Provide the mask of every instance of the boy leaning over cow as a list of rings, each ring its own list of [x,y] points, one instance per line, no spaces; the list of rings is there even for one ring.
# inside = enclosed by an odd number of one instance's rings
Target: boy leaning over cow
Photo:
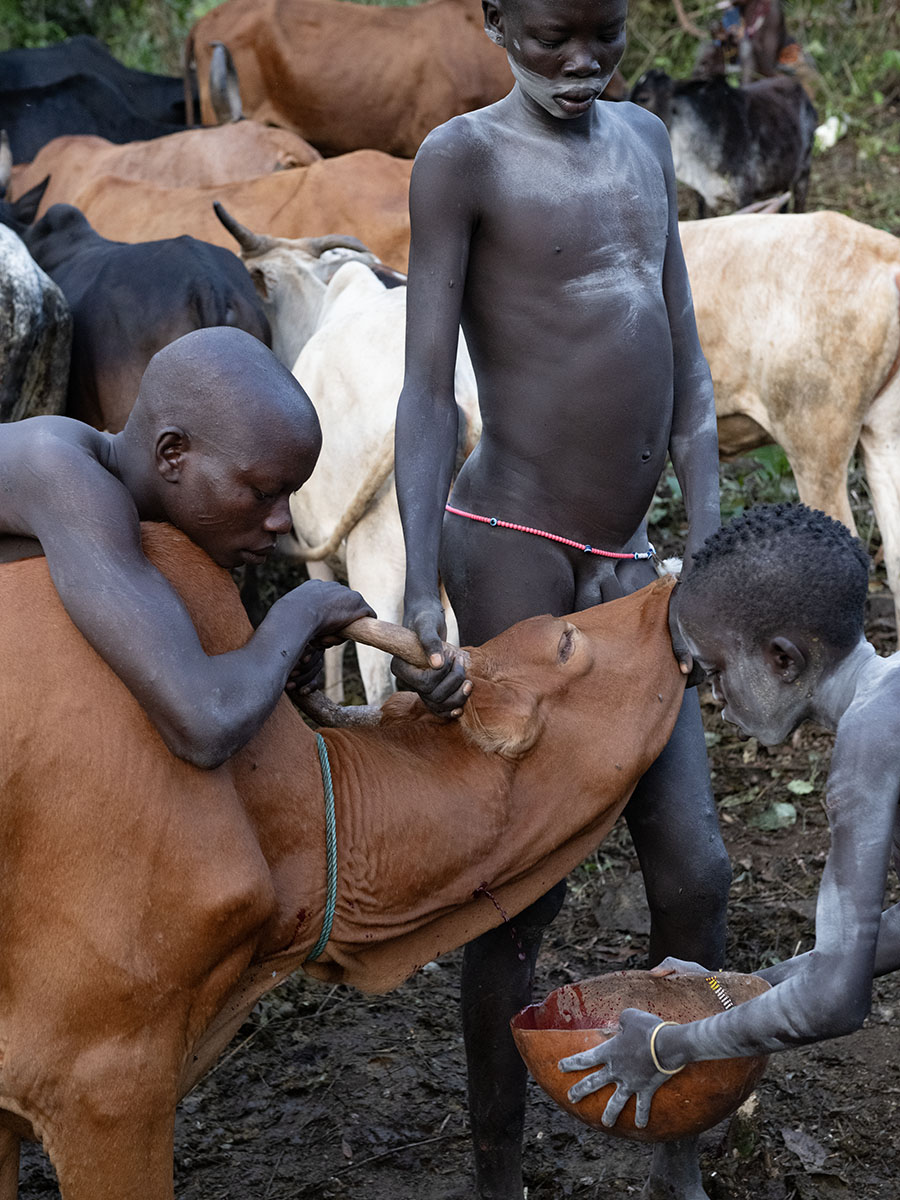
[[[407,554],[405,618],[432,659],[432,672],[394,667],[436,711],[459,716],[468,688],[460,663],[442,653],[444,618],[438,591],[438,567],[457,616],[463,644],[480,644],[519,620],[538,613],[562,614],[633,592],[655,577],[645,518],[668,452],[683,486],[690,522],[686,561],[719,523],[716,425],[710,376],[699,346],[678,232],[675,184],[668,138],[661,122],[634,106],[597,103],[624,50],[627,0],[486,0],[486,33],[506,50],[516,82],[508,97],[487,108],[455,118],[429,134],[414,164],[410,196],[411,230],[406,376],[397,414],[396,475]],[[696,693],[690,692],[668,746],[640,782],[625,811],[644,873],[652,920],[650,957],[655,963],[681,946],[705,947],[696,959],[722,962],[729,865],[718,831]],[[469,1094],[479,1194],[491,1200],[520,1199],[525,1073],[508,1031],[508,1018],[529,999],[540,936],[563,902],[563,882],[515,920],[522,952],[501,929],[466,947],[462,987],[463,1024],[470,1067]],[[455,360],[460,322],[472,356],[484,426],[481,442],[463,467],[445,511],[456,449]],[[692,1145],[668,1144],[654,1153],[650,1192],[690,1200],[704,1195]],[[560,772],[559,793],[547,803],[565,803],[565,772]]]
[[[683,1025],[660,1025],[659,1018],[631,1008],[620,1016],[620,1033],[601,1046],[561,1061],[564,1071],[604,1065],[571,1088],[574,1101],[610,1082],[618,1084],[602,1119],[611,1126],[631,1094],[636,1096],[638,1126],[647,1122],[655,1089],[688,1062],[767,1053],[847,1034],[859,1028],[870,1007],[873,978],[900,969],[900,904],[881,912],[888,869],[898,865],[900,766],[897,750],[900,721],[900,654],[882,659],[864,637],[863,618],[868,586],[868,560],[862,547],[839,522],[800,505],[755,508],[713,536],[696,556],[690,577],[674,591],[669,620],[722,701],[724,718],[769,746],[785,740],[805,719],[837,731],[825,795],[832,840],[817,900],[815,945],[811,951],[760,971],[772,990],[721,1014]],[[663,973],[704,970],[698,964],[675,961],[661,963]]]
[[[319,642],[371,610],[357,593],[333,583],[306,582],[277,601],[246,645],[225,655],[207,656],[179,595],[141,551],[140,520],[167,521],[186,533],[221,567],[263,563],[291,522],[288,499],[310,476],[321,448],[318,420],[305,391],[262,343],[238,329],[219,327],[190,332],[156,354],[144,372],[140,393],[123,431],[113,435],[61,416],[36,417],[0,427],[0,562],[43,552],[64,607],[85,638],[133,692],[173,753],[200,767],[214,768],[248,741],[272,711],[290,676],[301,687],[319,673]]]

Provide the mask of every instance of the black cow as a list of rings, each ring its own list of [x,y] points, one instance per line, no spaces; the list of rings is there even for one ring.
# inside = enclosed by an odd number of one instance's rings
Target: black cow
[[[15,163],[31,160],[44,143],[59,135],[78,133],[96,134],[115,142],[142,140],[185,129],[184,83],[180,78],[157,75],[125,68],[96,38],[81,36],[56,45],[34,49],[17,49],[0,53],[0,127],[9,131]]]
[[[227,325],[245,330],[270,346],[270,328],[249,275],[239,258],[230,251],[187,236],[137,244],[111,242],[94,231],[80,210],[68,205],[56,205],[21,235],[36,262],[61,289],[73,314],[72,358],[66,409],[68,415],[114,432],[122,428],[135,399],[143,371],[154,353],[181,335],[198,328]]]
[[[669,131],[677,179],[699,193],[699,216],[705,215],[707,204],[713,211],[726,204],[740,209],[758,200],[790,189],[795,213],[805,210],[813,140],[818,118],[815,109],[799,81],[784,77],[767,78],[741,87],[732,87],[722,78],[675,80],[655,68],[642,76],[634,86],[629,99],[661,117]]]

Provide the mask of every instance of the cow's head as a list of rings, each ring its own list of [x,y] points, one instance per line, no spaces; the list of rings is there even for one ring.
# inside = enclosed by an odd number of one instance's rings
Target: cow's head
[[[218,218],[239,244],[241,258],[247,268],[267,315],[272,332],[272,349],[278,359],[291,370],[300,351],[316,328],[328,283],[340,266],[349,261],[360,261],[372,267],[381,262],[360,240],[348,235],[331,235],[290,239],[256,233],[244,226],[228,213],[218,201],[213,204]]]
[[[590,629],[590,614],[581,613],[571,617],[539,616],[520,622],[480,647],[471,649],[469,675],[475,686],[459,720],[467,739],[485,751],[513,760],[521,758],[535,745],[544,730],[550,707],[560,702],[570,703],[576,684],[590,671],[593,664],[593,650],[590,634],[583,631],[576,622]]]
[[[602,700],[607,726],[622,718],[621,740],[624,745],[636,736],[633,719],[636,706],[650,707],[649,720],[683,691],[684,682],[672,653],[665,622],[670,583],[660,581],[638,594],[564,617],[540,616],[524,620],[480,647],[468,649],[467,673],[474,686],[457,725],[468,743],[512,762],[521,761],[540,744],[550,743],[564,753],[576,753],[595,738],[598,707]],[[354,714],[355,719],[386,723],[415,720],[446,727],[446,719],[432,716],[414,694],[398,692],[381,708],[337,709],[345,724],[347,714]],[[366,640],[419,666],[427,665],[423,652],[412,632],[380,622],[366,622]],[[610,694],[621,698],[621,715],[610,699]],[[345,632],[355,638],[353,627]]]

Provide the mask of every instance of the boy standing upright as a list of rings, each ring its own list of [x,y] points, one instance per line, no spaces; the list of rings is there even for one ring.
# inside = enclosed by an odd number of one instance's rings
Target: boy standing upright
[[[396,472],[407,553],[405,619],[432,658],[432,672],[394,667],[436,711],[458,716],[470,687],[458,662],[442,653],[443,614],[438,593],[438,568],[458,616],[462,642],[479,644],[520,619],[542,612],[561,614],[632,592],[655,577],[644,519],[669,452],[683,490],[691,523],[685,560],[719,524],[717,442],[711,381],[698,341],[678,232],[674,174],[665,126],[636,106],[596,102],[624,52],[627,0],[485,0],[486,32],[507,50],[517,84],[502,102],[452,120],[431,133],[417,155],[410,191],[411,230],[406,376],[397,415]],[[696,695],[689,694],[669,745],[639,785],[626,811],[644,876],[652,918],[651,961],[692,945],[717,964],[723,957],[724,910],[730,872],[717,827]],[[515,921],[523,951],[501,930],[484,936],[465,950],[462,1001],[479,1194],[492,1200],[517,1200],[522,1190],[520,1155],[525,1073],[508,1033],[508,1018],[528,1000],[541,933],[562,904],[564,882]],[[445,514],[458,430],[452,378],[460,323],[475,367],[484,426],[481,442],[461,471]],[[648,1194],[686,1199],[704,1195],[692,1150],[674,1145],[657,1152]],[[547,803],[565,803],[564,768],[558,794]]]

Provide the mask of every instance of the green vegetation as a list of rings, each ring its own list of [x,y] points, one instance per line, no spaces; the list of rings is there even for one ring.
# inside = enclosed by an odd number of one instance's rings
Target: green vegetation
[[[197,19],[216,4],[216,0],[0,0],[0,50],[16,47],[35,47],[57,42],[78,34],[91,34],[104,42],[115,56],[130,67],[164,74],[179,74],[181,69],[181,48],[188,30]]]

